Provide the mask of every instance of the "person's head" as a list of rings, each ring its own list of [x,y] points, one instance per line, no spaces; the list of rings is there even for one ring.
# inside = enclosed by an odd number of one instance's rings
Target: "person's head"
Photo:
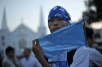
[[[70,21],[71,19],[68,12],[62,7],[60,6],[56,6],[52,8],[49,13],[48,18],[48,26],[50,30],[51,33],[59,29],[68,25],[70,25]]]
[[[89,48],[90,47],[94,46],[93,45],[93,37],[94,33],[92,29],[87,27],[85,27],[86,33],[86,37]]]
[[[5,49],[7,50],[5,51],[7,56],[10,58],[14,58],[15,54],[15,49],[13,47],[9,46]]]
[[[28,58],[30,56],[31,50],[28,48],[24,48],[24,53],[23,51],[24,57]]]

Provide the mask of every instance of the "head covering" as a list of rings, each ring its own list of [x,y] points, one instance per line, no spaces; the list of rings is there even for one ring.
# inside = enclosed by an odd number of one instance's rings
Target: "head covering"
[[[56,6],[52,8],[49,13],[48,18],[48,22],[51,18],[56,17],[62,17],[60,18],[64,19],[65,22],[69,24],[70,24],[70,20],[71,20],[69,13],[62,7],[60,6]]]

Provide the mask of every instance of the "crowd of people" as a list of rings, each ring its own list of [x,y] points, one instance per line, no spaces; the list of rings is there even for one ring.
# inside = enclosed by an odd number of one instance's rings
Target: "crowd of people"
[[[24,52],[23,53],[24,57],[19,61],[17,61],[17,59],[15,55],[15,50],[14,48],[9,46],[10,47],[7,47],[5,51],[6,55],[7,56],[2,59],[0,57],[0,64],[3,64],[0,67],[102,67],[102,54],[94,48],[92,47],[94,42],[93,41],[94,33],[92,29],[87,27],[85,27],[84,30],[85,35],[87,44],[87,46],[83,45],[78,48],[66,53],[66,54],[61,55],[56,58],[52,59],[47,58],[44,54],[42,49],[38,41],[39,41],[38,39],[34,40],[33,39],[32,46],[33,44],[32,49],[33,53],[35,54],[35,57],[30,55],[31,51],[31,49],[27,48],[24,48]],[[54,6],[56,7],[53,7],[49,13],[48,20],[48,26],[51,33],[55,32],[55,31],[64,27],[67,26],[71,25],[70,21],[71,19],[70,15],[69,14],[63,7],[59,6]],[[68,63],[63,63],[61,62],[65,61]]]
[[[23,56],[20,60],[17,60],[17,57],[15,55],[15,49],[13,47],[9,46],[10,47],[7,47],[5,51],[6,53],[6,57],[3,58],[2,62],[2,66],[0,67],[41,67],[41,65],[38,61],[34,56],[31,56],[30,52],[31,54],[31,49],[27,48],[24,49]]]

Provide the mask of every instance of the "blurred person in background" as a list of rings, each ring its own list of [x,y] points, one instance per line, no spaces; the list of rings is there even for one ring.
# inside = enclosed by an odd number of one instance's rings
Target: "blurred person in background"
[[[0,54],[0,67],[2,67],[2,62],[3,58],[1,52]]]
[[[94,33],[92,29],[87,27],[85,28],[86,30],[86,41],[87,39],[89,53],[90,59],[89,67],[102,67],[102,57],[101,53],[94,48],[92,48],[93,44],[93,35]]]
[[[31,50],[28,48],[24,48],[24,53],[23,51],[24,56],[20,61],[20,66],[23,67],[41,67],[41,65],[36,58],[30,55],[31,54]]]
[[[5,56],[2,62],[2,67],[19,67],[18,64],[17,60],[15,56],[15,49],[13,47],[9,46],[8,46],[5,51],[6,55],[6,58]]]
[[[102,47],[101,47],[96,44],[92,46],[94,47],[92,48],[95,48],[97,50],[102,54]]]

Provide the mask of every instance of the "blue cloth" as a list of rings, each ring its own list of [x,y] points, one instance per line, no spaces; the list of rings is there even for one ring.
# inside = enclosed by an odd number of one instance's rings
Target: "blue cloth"
[[[51,62],[49,63],[51,67],[68,67],[67,62],[68,61],[58,61],[56,62]]]
[[[77,48],[84,45],[86,46],[86,43],[83,29],[82,25],[83,19],[82,20],[76,23],[62,28],[54,32],[53,33],[39,38],[39,43],[42,48],[44,52],[44,54],[47,58],[51,59],[52,58],[60,55],[64,53],[68,52]]]
[[[64,19],[64,21],[65,21],[69,24],[70,24],[70,20],[71,20],[69,13],[62,7],[60,6],[57,6],[53,7],[49,13],[48,18],[48,22],[51,18],[56,17],[60,17]]]

